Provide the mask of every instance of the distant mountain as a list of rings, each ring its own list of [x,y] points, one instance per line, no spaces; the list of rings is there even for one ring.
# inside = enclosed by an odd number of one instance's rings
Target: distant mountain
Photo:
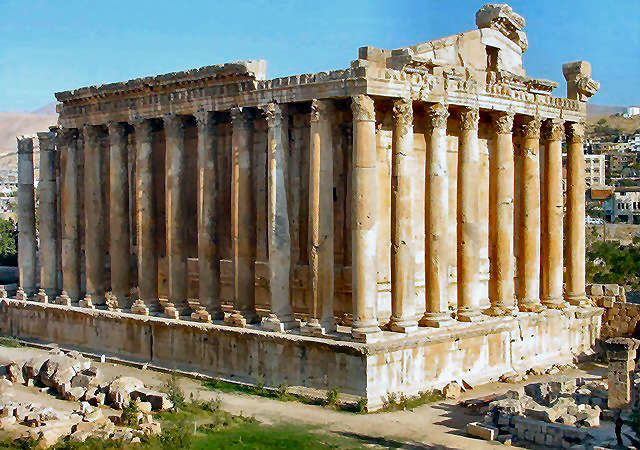
[[[17,169],[17,158],[16,137],[22,135],[34,135],[38,132],[44,131],[48,131],[48,127],[55,125],[57,122],[57,113],[36,113],[14,112],[0,112],[0,169]],[[39,159],[36,154],[34,158],[36,166]]]
[[[39,108],[33,111],[31,111],[35,114],[55,114],[56,112],[56,108],[57,102],[52,102]]]
[[[603,117],[613,115],[617,113],[621,113],[625,111],[626,107],[622,106],[596,105],[596,104],[587,103],[587,115],[589,119],[596,117]]]

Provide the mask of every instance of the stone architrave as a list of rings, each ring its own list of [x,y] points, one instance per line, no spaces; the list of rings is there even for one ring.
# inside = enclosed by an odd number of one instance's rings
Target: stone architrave
[[[479,114],[479,108],[465,108],[460,113],[460,139],[458,156],[457,215],[457,283],[458,303],[457,320],[467,322],[482,320],[481,307],[481,296],[479,278],[480,221],[479,212],[480,199],[477,184],[480,177],[480,150],[478,134]]]
[[[520,185],[516,188],[520,190],[519,214],[518,215],[519,221],[517,225],[520,231],[520,237],[517,243],[519,257],[517,261],[517,275],[519,280],[517,296],[519,310],[526,312],[539,312],[544,309],[540,302],[540,176],[539,145],[541,121],[538,117],[525,116],[520,127],[521,141],[519,152],[517,156],[520,160]]]
[[[454,324],[453,320],[448,309],[448,259],[447,224],[449,213],[449,193],[447,153],[447,121],[449,116],[448,107],[440,102],[427,107],[427,118],[425,134],[426,142],[425,196],[425,273],[426,295],[426,311],[420,322],[422,326],[439,327]]]
[[[332,133],[332,119],[334,112],[332,100],[321,100],[313,99],[311,106],[310,129],[309,197],[309,265],[310,301],[311,305],[310,318],[303,330],[306,334],[323,334],[335,331],[336,327],[333,310],[334,296],[334,222],[333,199],[333,159],[334,151]]]
[[[125,124],[120,122],[109,122],[108,127],[110,145],[109,184],[110,189],[109,202],[110,239],[111,297],[120,308],[130,308],[130,280],[131,264],[129,210],[129,192],[128,169],[127,140]]]
[[[512,134],[514,114],[510,112],[498,112],[493,115],[493,148],[490,155],[489,170],[490,185],[489,212],[489,239],[490,243],[489,254],[490,264],[489,297],[491,305],[485,313],[495,316],[511,315],[515,312],[514,297],[514,269],[513,265],[514,235],[513,223],[514,217],[514,162]]]
[[[268,215],[268,247],[270,286],[270,302],[271,312],[269,316],[263,319],[262,326],[268,330],[283,332],[289,329],[299,327],[299,322],[294,318],[290,297],[291,242],[285,173],[286,169],[282,130],[283,115],[280,106],[275,103],[269,103],[264,109],[268,127],[267,145]]]
[[[215,131],[216,123],[214,113],[202,110],[195,114],[198,133],[198,256],[199,282],[199,301],[202,309],[191,315],[200,321],[224,320],[224,313],[221,306],[220,289],[220,257],[216,231],[219,212],[216,207],[218,199],[217,183],[218,171],[216,160],[217,153]]]
[[[133,120],[135,131],[136,153],[136,223],[137,241],[138,295],[131,308],[132,313],[149,315],[149,307],[158,302],[158,260],[156,240],[156,208],[154,196],[152,135],[152,122],[137,115]]]
[[[571,304],[576,305],[587,304],[585,289],[585,162],[583,149],[584,133],[584,123],[567,123],[566,129],[568,150],[567,157],[566,218],[567,222],[566,227],[567,254],[565,258],[566,264],[566,300]]]
[[[635,362],[636,352],[640,344],[638,340],[629,338],[618,337],[605,340],[605,346],[607,357],[609,361],[608,370],[608,409],[624,409],[630,407],[632,402],[633,373],[635,369]]]
[[[225,318],[225,322],[234,326],[245,327],[249,324],[256,323],[260,320],[255,307],[255,265],[257,253],[256,219],[257,215],[253,182],[251,158],[253,143],[253,128],[251,111],[245,108],[236,107],[231,109],[232,125],[232,172],[231,176],[232,224],[231,230],[232,238],[232,253],[234,300],[234,312]]]
[[[18,159],[18,245],[19,250],[18,256],[19,283],[17,295],[18,300],[26,300],[35,294],[36,288],[36,250],[34,172],[33,153],[33,137],[17,137]]]
[[[185,203],[184,182],[186,158],[184,147],[184,120],[182,116],[170,113],[163,116],[166,147],[166,189],[168,278],[169,301],[165,307],[164,312],[168,317],[177,319],[180,315],[180,310],[187,305],[187,271],[186,232],[184,220],[186,214]]]
[[[413,179],[412,154],[414,150],[413,123],[413,110],[412,99],[403,99],[394,100],[393,110],[392,153],[391,176],[391,291],[392,311],[389,327],[391,331],[407,333],[417,330],[415,290],[415,268],[413,250],[413,216],[415,212],[412,207],[412,191]]]
[[[542,184],[542,215],[541,228],[542,244],[541,248],[542,282],[541,302],[549,308],[562,309],[565,305],[563,298],[563,219],[562,158],[562,141],[564,134],[564,124],[562,120],[556,119],[547,119],[543,124],[543,133],[545,149],[543,161],[543,168],[544,178]]]
[[[40,278],[40,291],[37,295],[45,302],[46,298],[55,299],[58,293],[58,242],[58,213],[56,175],[56,158],[55,133],[50,131],[37,133],[40,151],[39,178],[38,188],[39,198]]]
[[[105,162],[102,150],[103,146],[104,134],[99,126],[85,125],[84,130],[84,149],[85,161],[84,168],[85,206],[85,237],[86,293],[84,299],[80,300],[80,306],[92,308],[96,305],[104,305],[106,300],[105,296],[106,244],[105,240],[106,230],[106,202],[103,178],[103,166]]]
[[[80,237],[81,228],[79,212],[80,194],[78,184],[78,130],[61,128],[57,133],[57,143],[59,148],[61,165],[61,203],[60,207],[62,212],[62,238],[61,253],[63,277],[62,282],[62,292],[56,300],[58,304],[68,305],[72,302],[78,302],[81,296],[81,284],[80,273],[81,269],[80,254]]]
[[[373,99],[366,95],[357,95],[352,98],[351,104],[353,117],[353,155],[351,212],[352,216],[352,285],[353,313],[352,336],[354,340],[367,342],[379,339],[381,334],[377,318],[377,272],[376,268],[377,228],[377,184],[375,118],[375,108]]]

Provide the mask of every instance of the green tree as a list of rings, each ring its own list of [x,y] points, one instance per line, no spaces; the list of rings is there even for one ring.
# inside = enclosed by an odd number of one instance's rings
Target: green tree
[[[13,266],[17,265],[17,228],[15,223],[10,219],[0,219],[0,265],[6,265]]]

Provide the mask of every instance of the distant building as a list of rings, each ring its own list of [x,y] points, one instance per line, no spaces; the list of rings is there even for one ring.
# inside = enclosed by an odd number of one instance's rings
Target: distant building
[[[598,155],[588,154],[585,157],[585,180],[587,189],[593,186],[598,186],[605,185],[605,176],[606,172],[605,167],[605,155],[601,154]]]
[[[632,107],[627,107],[624,113],[623,112],[623,117],[629,118],[632,117],[640,115],[640,106],[630,106]]]
[[[640,186],[634,186],[632,187],[616,187],[613,193],[604,205],[605,221],[615,223],[621,223],[640,224]]]

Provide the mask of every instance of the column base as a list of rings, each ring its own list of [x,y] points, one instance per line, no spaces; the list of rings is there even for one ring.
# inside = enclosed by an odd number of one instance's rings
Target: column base
[[[565,302],[562,297],[553,297],[555,298],[551,298],[541,299],[542,304],[547,308],[552,309],[565,309],[568,305],[569,304]]]
[[[523,302],[518,304],[518,310],[521,312],[527,312],[538,313],[543,311],[547,308],[539,302]]]
[[[412,333],[418,330],[418,324],[416,320],[397,318],[392,317],[390,321],[386,327],[389,331],[400,333]]]
[[[210,323],[212,322],[212,318],[210,313],[204,307],[200,306],[200,307],[191,313],[191,319],[200,322],[206,323]]]
[[[22,287],[18,287],[16,294],[16,299],[19,301],[27,301],[28,299],[28,297],[26,293],[23,289]]]
[[[87,294],[83,299],[79,300],[79,306],[91,309],[95,309],[95,307],[93,303],[91,295]]]
[[[107,292],[105,295],[105,302],[108,311],[119,312],[121,312],[117,298],[112,292]]]
[[[263,318],[261,324],[262,328],[269,331],[280,332],[284,332],[288,330],[299,328],[302,326],[300,320],[295,319],[291,317],[289,320],[280,320],[275,314],[271,314],[267,317]]]
[[[461,310],[463,311],[458,311],[456,315],[457,321],[462,322],[479,322],[485,320],[485,318],[480,310]]]
[[[518,314],[518,310],[515,306],[499,305],[492,305],[487,309],[483,311],[483,314],[493,317],[499,317],[514,316]]]
[[[71,306],[72,302],[66,291],[63,290],[60,295],[55,298],[55,303],[60,305],[67,306]]]
[[[149,314],[149,309],[146,305],[144,301],[142,299],[138,299],[132,304],[131,309],[132,314],[136,314],[148,316]]]
[[[164,308],[164,314],[167,318],[174,319],[179,319],[180,314],[179,311],[172,302],[167,302],[165,307]]]
[[[448,312],[446,313],[426,313],[419,322],[420,326],[440,328],[454,325],[456,321],[452,318]]]
[[[39,290],[35,296],[34,297],[34,301],[42,303],[49,303],[48,301],[48,297],[45,290],[43,289],[39,289]]]
[[[587,296],[584,292],[580,294],[566,294],[565,299],[570,305],[577,306],[591,306],[592,304],[591,300]]]
[[[255,311],[242,311],[234,310],[229,316],[225,317],[224,321],[226,325],[245,328],[250,324],[259,323],[260,319]]]
[[[357,342],[368,343],[376,342],[381,340],[383,336],[383,333],[377,325],[372,327],[352,328],[351,333],[353,340]]]

